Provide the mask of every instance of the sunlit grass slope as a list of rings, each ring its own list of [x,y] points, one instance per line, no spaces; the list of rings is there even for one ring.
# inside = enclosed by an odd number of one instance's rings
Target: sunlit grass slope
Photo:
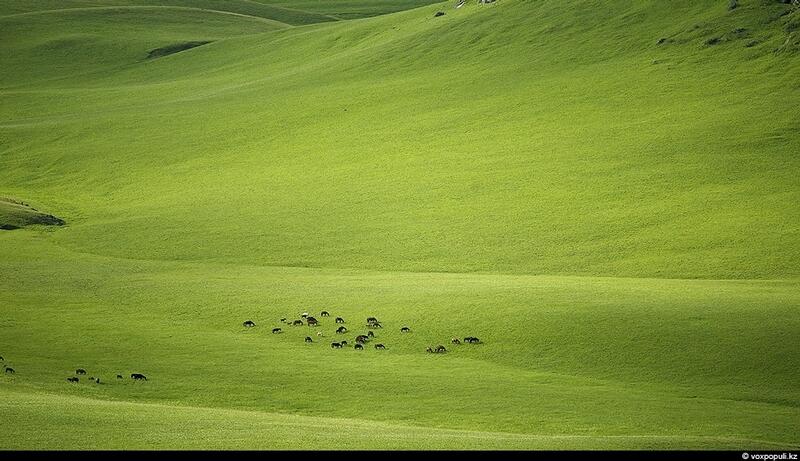
[[[771,0],[742,1],[731,11],[727,1],[504,1],[455,9],[450,2],[401,11],[427,2],[340,1],[123,1],[21,2],[0,0],[0,59],[0,119],[0,195],[31,202],[67,221],[67,226],[0,231],[0,355],[17,373],[1,376],[3,447],[103,448],[798,448],[800,353],[794,339],[800,331],[800,187],[800,117],[800,10]],[[335,325],[326,317],[320,330],[282,325],[277,319],[325,309],[346,318],[353,338],[369,314],[384,320],[377,338],[388,350],[331,350]],[[102,384],[65,381],[79,366],[102,378]],[[479,336],[483,344],[450,346],[450,337]],[[426,346],[447,344],[448,354],[426,354]],[[104,424],[121,414],[127,423],[118,431]],[[147,383],[130,381],[133,371],[148,375]],[[184,51],[151,57],[153,49]],[[297,437],[315,441],[314,447],[294,443]]]

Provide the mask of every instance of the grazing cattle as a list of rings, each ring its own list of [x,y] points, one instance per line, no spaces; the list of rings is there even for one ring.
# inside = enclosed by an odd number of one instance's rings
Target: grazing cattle
[[[145,380],[146,382],[147,378],[145,376],[145,375],[138,373],[132,373],[131,376],[132,379],[137,380]]]
[[[77,383],[79,382],[79,378],[77,377],[69,377],[68,376],[67,381],[73,383]]]
[[[323,311],[319,314],[323,317],[329,317],[329,312],[325,311]]]
[[[374,336],[375,336],[373,331],[369,331],[367,334],[368,337],[370,338],[374,338]]]
[[[303,312],[301,315],[301,317],[305,318],[308,317],[309,314],[307,312]]]
[[[427,347],[426,350],[426,352],[431,353],[433,353],[433,349],[431,347]]]
[[[384,345],[379,343],[380,344],[375,344],[375,349],[385,349],[385,346]]]
[[[4,359],[1,355],[0,357],[0,361],[4,361]]]
[[[373,322],[366,325],[369,328],[382,328],[382,326],[381,324],[377,322]]]
[[[76,369],[75,374],[78,375],[85,375],[87,373],[85,369],[79,368],[80,369]]]
[[[95,381],[97,384],[100,384],[100,378],[96,378]]]
[[[307,324],[309,327],[312,326],[317,326],[319,322],[316,319],[312,317],[308,317],[307,320]]]
[[[476,337],[465,337],[464,340],[464,342],[469,343],[478,343],[481,341]]]
[[[307,336],[306,338],[305,336],[305,341],[306,343],[310,343],[314,341],[313,340],[311,337]]]
[[[303,321],[299,319],[298,320],[294,320],[292,323],[293,326],[299,326],[303,325]]]
[[[252,320],[248,320],[244,322],[243,321],[243,326],[246,327],[254,327],[255,325],[255,324]]]
[[[286,323],[287,319],[286,318],[282,318],[281,317],[280,322],[285,323]]]
[[[337,342],[333,342],[332,344],[331,342],[331,347],[334,348],[342,348],[342,346],[341,344]]]
[[[347,328],[343,326],[340,326],[336,331],[336,333],[341,334],[347,332]]]
[[[9,367],[5,367],[5,373],[14,374],[15,372],[15,370],[13,368]]]
[[[368,324],[373,323],[377,323],[378,321],[378,319],[374,317],[369,317],[368,316],[367,321]]]
[[[282,333],[282,329],[280,328],[273,328],[272,331],[273,335],[274,334]]]
[[[335,322],[335,323],[340,324],[346,323],[342,317],[336,317]]]
[[[355,340],[357,344],[358,343],[363,343],[368,341],[369,340],[368,336],[364,335],[358,335]]]
[[[452,344],[456,344],[457,345],[461,343],[459,339],[457,338],[452,338],[451,341]]]
[[[348,342],[345,340],[343,340],[339,343],[343,344],[341,345],[344,346],[348,345]]]
[[[95,377],[89,377],[88,379],[93,381],[94,379],[95,381]]]
[[[438,345],[434,350],[435,353],[444,353],[446,352],[446,348],[442,345]]]
[[[356,344],[354,347],[355,350],[363,350],[363,345],[361,344]]]
[[[121,374],[117,374],[116,377],[118,379],[123,379],[123,376]]]
[[[400,329],[401,333],[405,333],[410,332],[410,328],[405,326]]]

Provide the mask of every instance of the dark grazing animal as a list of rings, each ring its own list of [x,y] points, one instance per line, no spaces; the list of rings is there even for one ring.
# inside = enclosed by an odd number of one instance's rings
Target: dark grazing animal
[[[273,328],[272,331],[273,334],[281,333],[282,331],[282,329],[280,328]]]
[[[410,328],[405,326],[403,327],[402,327],[400,331],[403,333],[405,333],[410,332]]]
[[[292,323],[292,325],[296,326],[301,325],[303,325],[303,321],[299,319],[298,320],[294,320]]]
[[[0,361],[4,361],[4,359],[1,355],[0,357]]]
[[[345,340],[344,340],[340,342],[342,346],[344,346],[348,345],[348,342]]]
[[[336,333],[342,334],[343,333],[347,332],[347,328],[343,326],[337,328]]]
[[[307,336],[306,338],[305,336],[305,342],[308,343],[313,342],[313,339],[311,337]]]
[[[452,344],[457,344],[457,345],[461,343],[461,341],[457,338],[452,338],[451,341]]]
[[[302,318],[304,318],[308,317],[309,314],[307,312],[303,312],[301,315]]]
[[[434,350],[435,353],[444,353],[446,352],[446,348],[442,345],[438,345]]]
[[[354,347],[355,350],[363,350],[363,345],[361,344],[356,344]]]
[[[385,346],[384,345],[379,343],[380,344],[375,344],[375,349],[385,349]]]
[[[368,324],[373,323],[377,323],[378,321],[378,319],[374,317],[369,317],[368,316],[367,321]]]
[[[246,327],[254,327],[255,325],[255,324],[252,320],[248,320],[244,322],[243,321],[243,326]]]
[[[373,338],[374,337],[374,333],[373,331],[369,331],[367,334],[367,335],[369,338]]]
[[[77,377],[69,377],[68,376],[67,381],[73,383],[77,383],[79,382],[79,378]]]
[[[378,322],[374,322],[366,325],[367,327],[372,328],[383,328],[381,324]]]
[[[5,373],[7,373],[11,374],[15,373],[15,370],[13,368],[9,367],[5,367]]]
[[[481,341],[476,337],[465,337],[464,340],[464,342],[469,343],[478,343]]]
[[[286,323],[287,319],[286,318],[282,318],[281,317],[280,322],[285,323]]]
[[[363,343],[368,341],[369,340],[368,336],[364,335],[358,335],[355,339],[356,343]]]
[[[76,376],[77,375],[85,375],[87,373],[85,369],[79,368],[75,371]]]
[[[337,342],[333,342],[332,344],[331,342],[331,347],[334,348],[342,348],[342,346],[341,344]]]
[[[96,378],[95,381],[97,384],[100,384],[100,378]]]
[[[319,314],[323,317],[328,317],[330,315],[328,311],[323,311]]]
[[[340,324],[346,323],[342,317],[336,317],[335,322],[335,323]]]
[[[426,352],[431,353],[433,353],[433,349],[431,347],[427,347],[426,350]]]
[[[318,325],[319,322],[314,318],[312,317],[308,317],[307,320],[307,324],[309,327]]]
[[[121,374],[117,374],[116,377],[118,379],[123,379],[123,376]]]
[[[137,380],[144,380],[146,381],[147,379],[145,375],[138,373],[132,373],[131,376],[132,379]]]

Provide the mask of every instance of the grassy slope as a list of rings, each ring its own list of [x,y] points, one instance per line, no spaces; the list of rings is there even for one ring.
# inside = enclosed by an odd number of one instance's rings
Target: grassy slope
[[[33,411],[30,400],[67,408],[88,398],[190,406],[184,414],[271,425],[278,412],[385,422],[400,447],[463,445],[468,433],[423,441],[407,425],[565,437],[521,437],[514,447],[706,447],[797,446],[799,355],[791,340],[800,331],[798,273],[797,119],[792,116],[800,86],[784,78],[800,67],[785,8],[752,1],[730,13],[719,2],[620,2],[613,5],[510,1],[491,7],[470,6],[434,20],[438,5],[374,19],[290,28],[251,18],[182,9],[125,11],[130,35],[113,36],[100,26],[115,9],[48,12],[0,18],[12,40],[0,40],[0,53],[21,68],[0,78],[0,182],[3,194],[40,202],[71,223],[66,229],[0,232],[1,353],[20,372],[1,385],[10,393],[14,446],[72,447],[64,421]],[[266,333],[277,318],[323,307],[354,319],[377,313],[392,329],[380,333],[389,351],[333,351],[323,343],[303,345],[304,328],[275,337]],[[166,416],[150,429],[132,427],[116,440],[98,427],[89,446],[132,447],[143,430],[166,446],[185,445],[185,434],[208,433],[202,423],[161,435],[174,421]],[[435,358],[421,352],[425,346],[472,332],[487,343]],[[150,49],[177,41],[211,38],[217,42],[150,62],[140,59]],[[107,386],[69,385],[63,379],[78,365],[103,373]],[[250,447],[285,446],[286,432],[256,439],[239,423],[224,437],[248,437]],[[34,43],[45,29],[48,43],[71,36],[59,23],[93,32],[63,50]],[[341,434],[349,447],[383,447],[381,438],[363,438],[349,425]],[[144,387],[114,382],[113,374],[139,370],[152,378]],[[69,414],[87,421],[103,420],[105,402]],[[55,431],[52,439],[38,439],[20,422],[29,419]],[[92,60],[82,44],[96,40],[115,53]],[[195,31],[178,27],[184,14],[206,14]],[[559,274],[626,277],[706,278],[700,281],[555,276]],[[159,408],[127,403],[125,412],[159,414]],[[250,317],[262,326],[246,333],[238,325]],[[205,437],[193,447],[231,446]],[[416,333],[402,337],[395,328],[409,322]],[[151,36],[136,28],[162,20]],[[61,64],[63,79],[46,78]],[[720,36],[724,42],[707,47],[706,39]],[[494,447],[493,437],[473,446]],[[746,27],[746,38],[728,32]]]

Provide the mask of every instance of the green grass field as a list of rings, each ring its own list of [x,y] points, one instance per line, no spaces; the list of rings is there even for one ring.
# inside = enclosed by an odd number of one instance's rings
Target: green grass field
[[[771,0],[741,0],[732,11],[727,0],[564,0],[501,0],[489,5],[421,0],[0,0],[0,224],[20,228],[0,231],[0,356],[15,372],[0,375],[0,449],[226,448],[235,449],[800,449],[800,78],[800,8]],[[370,315],[385,325],[362,352],[351,347]],[[322,321],[319,328],[283,325],[279,318],[295,319],[307,311]],[[481,344],[450,345],[450,337],[479,336]],[[67,221],[63,227],[40,224],[47,214]],[[348,334],[336,335],[335,316],[345,317]],[[77,384],[66,382],[78,367],[89,371]],[[424,352],[439,343],[448,347],[445,355]],[[343,338],[351,343],[340,351],[329,344]],[[144,373],[147,382],[132,381],[130,373]]]

